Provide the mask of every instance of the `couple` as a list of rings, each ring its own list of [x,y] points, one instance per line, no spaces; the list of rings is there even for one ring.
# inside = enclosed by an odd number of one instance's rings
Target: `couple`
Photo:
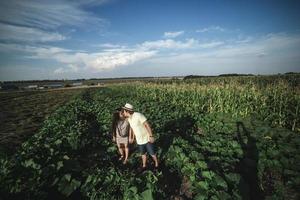
[[[128,143],[133,143],[135,137],[141,155],[142,161],[142,170],[146,170],[146,160],[147,162],[146,151],[150,154],[155,164],[155,168],[158,168],[158,160],[156,155],[154,151],[154,138],[149,124],[146,118],[142,113],[134,112],[133,107],[131,104],[126,103],[124,107],[117,109],[113,116],[112,130],[113,136],[113,141],[117,143],[118,149],[121,155],[120,160],[124,159],[123,164],[127,164],[128,156],[129,152]],[[124,152],[122,147],[122,146],[124,146]]]

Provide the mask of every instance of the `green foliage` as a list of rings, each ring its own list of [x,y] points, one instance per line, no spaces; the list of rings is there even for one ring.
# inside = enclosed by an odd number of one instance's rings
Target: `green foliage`
[[[228,85],[223,77],[220,84],[202,85],[196,82],[161,84],[147,83],[115,85],[110,87],[85,91],[82,95],[56,110],[44,123],[39,132],[23,144],[19,152],[13,157],[0,157],[0,182],[1,193],[13,197],[23,195],[24,199],[43,199],[54,192],[57,197],[68,198],[97,199],[168,199],[177,195],[192,199],[248,199],[256,188],[263,196],[273,199],[285,199],[288,191],[298,195],[297,189],[300,185],[300,159],[299,152],[300,138],[298,133],[299,125],[298,111],[300,102],[299,94],[294,90],[288,90],[291,85],[281,82],[276,85],[256,85],[251,79],[242,86],[236,85]],[[116,160],[117,148],[111,141],[111,115],[115,108],[122,106],[126,102],[133,104],[137,110],[147,117],[155,134],[158,156],[163,168],[162,172],[146,171],[138,174],[136,170],[141,161],[136,151],[131,153],[128,167],[121,166]]]
[[[60,180],[58,184],[58,189],[63,195],[68,196],[80,186],[81,182],[75,179],[71,179],[71,175],[69,174],[65,174]]]

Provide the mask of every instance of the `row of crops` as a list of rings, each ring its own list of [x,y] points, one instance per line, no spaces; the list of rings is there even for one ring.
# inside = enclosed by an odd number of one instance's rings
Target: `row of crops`
[[[12,157],[3,156],[0,160],[0,195],[5,199],[153,199],[294,199],[299,198],[300,174],[300,142],[298,109],[300,101],[298,92],[283,84],[276,88],[272,87],[260,88],[223,85],[202,85],[195,83],[177,84],[131,83],[104,88],[87,90],[81,96],[60,108],[45,121],[40,131],[22,145],[21,149]],[[117,149],[111,140],[110,127],[112,111],[127,102],[133,104],[137,110],[145,114],[154,131],[161,170],[157,172],[150,170],[141,173],[137,172],[141,160],[134,144],[131,148],[131,153],[128,165],[124,166],[118,161]]]
[[[59,107],[63,105],[73,98],[76,98],[76,95],[80,94],[82,90],[78,89],[79,90],[64,90],[42,91],[22,91],[0,92],[0,152],[4,152],[11,155],[14,154],[24,141],[25,141],[38,131],[42,124],[46,116],[49,115]]]

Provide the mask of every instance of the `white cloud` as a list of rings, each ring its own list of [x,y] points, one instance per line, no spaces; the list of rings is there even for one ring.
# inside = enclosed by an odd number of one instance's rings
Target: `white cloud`
[[[72,71],[87,70],[91,69],[97,71],[110,70],[120,66],[125,66],[154,57],[160,54],[161,49],[168,49],[209,48],[213,48],[223,44],[222,42],[214,42],[204,43],[200,44],[198,40],[192,39],[187,39],[185,42],[168,39],[167,40],[149,41],[136,45],[131,48],[124,46],[113,44],[104,44],[101,46],[110,47],[109,51],[105,50],[98,52],[93,53],[79,52],[73,52],[63,49],[57,48],[40,48],[36,53],[35,58],[39,58],[42,59],[50,57],[61,63],[67,64],[64,70],[58,68],[54,73],[64,73]]]
[[[61,74],[67,72],[63,69],[65,68],[60,67],[60,68],[55,69],[54,72],[56,74]]]
[[[123,46],[116,44],[102,44],[109,49],[103,49],[97,52],[74,51],[62,48],[50,46],[35,46],[0,43],[0,50],[7,52],[18,52],[32,59],[47,59],[57,61],[62,67],[58,68],[53,72],[56,74],[67,74],[70,72],[80,74],[107,71],[123,66],[129,66],[141,62],[141,67],[145,63],[151,63],[155,66],[167,66],[170,71],[172,66],[199,66],[214,67],[226,65],[227,66],[251,66],[252,63],[258,66],[269,65],[277,63],[292,62],[296,63],[299,56],[300,35],[276,34],[270,34],[262,37],[247,39],[239,38],[235,41],[208,41],[204,42],[194,39],[189,39],[182,41],[170,39],[153,41],[147,41],[140,44],[128,46]]]
[[[0,17],[1,21],[5,23],[12,24],[45,30],[51,30],[63,26],[80,26],[91,25],[88,27],[103,27],[108,21],[104,19],[99,18],[92,14],[87,12],[81,8],[79,4],[72,1],[57,0],[53,1],[48,1],[29,0],[25,1],[0,1]]]
[[[241,36],[237,39],[234,39],[232,42],[239,44],[237,43],[241,44],[244,43],[248,43],[252,41],[253,39],[253,38],[248,36],[248,37],[245,38]]]
[[[193,39],[188,39],[184,41],[177,41],[170,39],[165,40],[149,41],[130,47],[107,43],[99,45],[106,48],[98,52],[89,53],[87,52],[77,52],[67,49],[50,46],[36,46],[13,44],[7,44],[0,43],[0,48],[6,51],[13,51],[25,54],[26,58],[37,59],[48,59],[56,61],[64,66],[59,68],[54,71],[55,74],[59,74],[71,72],[78,72],[86,70],[100,71],[113,69],[120,66],[125,66],[154,57],[160,54],[163,49],[169,50],[171,52],[176,49],[180,49],[182,50],[187,49],[208,48],[212,48],[222,44],[219,42],[201,43],[197,40]]]
[[[67,67],[60,67],[54,70],[54,74],[63,74],[71,72],[77,72],[79,71],[79,67],[75,65],[71,64],[67,65],[65,66]]]
[[[192,38],[193,39],[188,39],[185,41],[184,42],[180,41],[176,41],[172,39],[161,40],[153,41],[147,41],[141,44],[140,47],[148,49],[183,49],[192,48],[198,45],[198,41]]]
[[[76,2],[78,5],[89,6],[97,6],[102,5],[111,1],[112,0],[76,0]],[[71,0],[70,0],[71,2],[73,1]]]
[[[54,71],[54,73],[64,73],[71,72],[88,71],[92,71],[94,72],[106,70],[111,70],[117,67],[123,66],[135,63],[142,60],[149,58],[155,55],[156,51],[133,50],[131,51],[126,51],[117,53],[113,52],[106,52],[94,53],[86,54],[88,53],[65,54],[61,54],[58,56],[54,56],[54,59],[62,63],[67,64],[65,68],[59,68]]]
[[[194,51],[178,53],[174,55],[169,54],[164,56],[156,57],[151,58],[148,62],[152,65],[162,67],[172,66],[175,68],[179,66],[189,66],[189,69],[193,69],[197,71],[197,73],[212,74],[215,69],[215,73],[261,73],[284,72],[285,67],[294,70],[299,66],[300,60],[300,35],[276,34],[271,34],[246,41],[245,39],[242,43],[234,42],[221,44],[216,48],[211,48],[204,51],[198,49]]]
[[[159,50],[166,49],[172,50],[183,49],[181,50],[188,49],[199,49],[214,48],[220,46],[224,44],[224,42],[220,41],[200,42],[200,41],[193,38],[189,38],[191,39],[187,39],[184,41],[182,41],[170,39],[153,41],[146,41],[139,45],[141,48],[148,49],[155,49]]]
[[[11,53],[13,52],[22,54],[23,53],[33,55],[30,57],[35,58],[49,58],[49,55],[61,54],[62,53],[72,52],[72,50],[70,50],[58,47],[48,46],[40,46],[24,45],[12,43],[0,43],[0,51],[5,52]]]
[[[176,32],[166,32],[164,33],[164,37],[169,38],[174,38],[184,34],[184,31],[180,31]]]
[[[115,51],[102,51],[93,53],[81,52],[74,52],[74,51],[57,47],[45,46],[39,47],[31,46],[25,45],[27,46],[12,44],[6,44],[0,43],[0,48],[7,51],[11,51],[24,53],[29,55],[25,58],[38,59],[49,59],[57,61],[59,63],[64,64],[64,67],[57,68],[54,72],[56,74],[71,72],[79,72],[89,70],[97,71],[110,70],[120,66],[124,66],[138,62],[156,55],[157,51],[153,50],[149,50],[137,48],[128,49],[115,49]]]
[[[214,48],[220,46],[224,44],[224,42],[220,41],[214,41],[210,42],[204,43],[199,43],[198,47],[201,48]]]
[[[298,49],[300,44],[300,35],[275,34],[269,34],[260,38],[252,39],[246,39],[242,42],[232,43],[234,44],[229,44],[218,50],[212,54],[219,57],[229,57],[246,56],[263,57],[269,55],[288,55],[288,54],[292,55],[299,52],[295,51],[294,53],[292,49]]]
[[[40,42],[59,41],[64,40],[67,38],[66,37],[58,33],[54,32],[48,32],[34,28],[24,27],[0,23],[0,39],[5,41],[10,40],[28,42]]]
[[[114,49],[127,48],[125,46],[121,45],[108,43],[104,43],[104,44],[95,45],[93,46],[104,48],[110,49]]]
[[[150,51],[137,50],[130,52],[110,53],[102,53],[95,55],[96,58],[88,62],[88,67],[90,67],[98,71],[100,70],[110,69],[114,69],[115,67],[128,65],[151,57],[155,55],[157,51]]]
[[[200,33],[209,32],[216,31],[220,32],[224,32],[225,30],[225,29],[219,26],[212,26],[208,27],[196,30],[196,32]]]

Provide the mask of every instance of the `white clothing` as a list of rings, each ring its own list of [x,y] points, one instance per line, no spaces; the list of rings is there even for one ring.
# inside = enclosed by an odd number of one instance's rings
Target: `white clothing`
[[[148,134],[148,130],[146,128],[143,123],[148,120],[146,118],[143,114],[136,112],[134,112],[128,119],[129,124],[133,131],[136,138],[137,144],[139,145],[146,144],[149,140]]]

